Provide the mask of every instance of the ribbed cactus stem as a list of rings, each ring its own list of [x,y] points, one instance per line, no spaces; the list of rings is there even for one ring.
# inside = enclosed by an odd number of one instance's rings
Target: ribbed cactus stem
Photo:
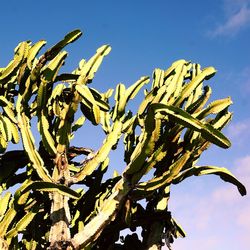
[[[69,203],[68,205],[69,198],[54,191],[51,195],[52,202],[51,213],[50,217],[52,222],[52,225],[50,231],[49,239],[50,245],[50,249],[59,249],[61,248],[57,248],[67,245],[70,245],[71,240],[71,236],[69,227],[70,223],[70,216]]]

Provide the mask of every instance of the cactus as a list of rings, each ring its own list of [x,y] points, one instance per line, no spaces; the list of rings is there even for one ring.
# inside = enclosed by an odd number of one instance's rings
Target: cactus
[[[89,86],[104,58],[112,48],[108,45],[101,46],[89,60],[81,60],[78,67],[71,73],[62,73],[62,68],[68,55],[64,48],[81,36],[81,31],[75,30],[68,34],[58,43],[44,52],[40,52],[46,43],[43,39],[34,44],[26,41],[19,44],[15,50],[13,60],[5,67],[0,69],[0,147],[1,153],[0,164],[0,243],[3,249],[132,249],[132,247],[147,249],[161,249],[164,238],[169,249],[174,238],[186,236],[183,230],[176,222],[168,209],[168,203],[171,185],[175,185],[189,177],[210,174],[218,175],[222,180],[235,184],[241,195],[247,194],[244,185],[227,169],[214,166],[198,166],[197,161],[203,151],[213,144],[223,148],[230,148],[230,141],[220,131],[230,122],[232,115],[228,109],[232,102],[230,97],[207,104],[212,90],[206,83],[217,71],[212,67],[202,69],[200,65],[183,60],[176,61],[167,70],[155,69],[151,86],[144,91],[144,97],[136,113],[126,109],[128,102],[136,96],[138,92],[150,82],[150,77],[142,77],[128,88],[122,82],[116,86],[113,102],[113,90],[102,93]],[[79,133],[87,118],[94,126],[100,126],[107,137],[96,151],[84,146],[78,148],[71,144],[75,133]],[[109,156],[122,138],[124,143],[124,162],[126,166],[120,175],[116,172],[111,176],[103,176],[109,167]],[[7,151],[8,142],[21,145],[23,149]],[[127,227],[136,233],[125,237],[120,236],[120,232]],[[40,138],[34,138],[34,122],[36,120]],[[142,238],[138,237],[136,231],[137,227],[142,227]],[[81,163],[76,161],[76,156],[87,156]],[[73,184],[77,184],[78,189],[74,189]],[[14,192],[5,192],[10,189]]]

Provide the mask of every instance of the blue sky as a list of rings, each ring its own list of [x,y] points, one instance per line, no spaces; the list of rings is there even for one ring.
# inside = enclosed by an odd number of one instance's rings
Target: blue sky
[[[233,123],[224,131],[232,141],[233,145],[229,150],[223,150],[217,147],[213,147],[201,158],[201,163],[228,167],[250,189],[250,118],[249,114],[250,104],[249,96],[250,92],[250,0],[222,0],[204,1],[192,0],[188,1],[140,0],[117,1],[113,0],[71,1],[39,1],[24,0],[20,2],[11,0],[1,2],[1,12],[0,67],[4,67],[13,56],[13,49],[20,41],[29,40],[35,42],[41,39],[47,40],[49,46],[55,43],[68,32],[76,28],[82,29],[84,35],[81,39],[67,48],[70,54],[64,69],[71,70],[76,67],[79,60],[83,58],[89,58],[101,44],[109,44],[113,47],[111,54],[105,59],[93,85],[96,89],[105,90],[121,82],[127,85],[131,84],[143,75],[151,75],[155,67],[166,68],[174,61],[178,59],[184,59],[199,63],[204,67],[212,65],[218,70],[216,76],[210,81],[213,91],[213,98],[232,97],[234,104],[231,109],[234,113]],[[174,250],[194,249],[233,250],[247,250],[250,243],[250,201],[249,196],[241,198],[234,188],[222,182],[216,177],[191,178],[179,186],[173,186],[170,207],[173,214],[187,232],[187,238],[177,240],[173,246]],[[89,133],[78,140],[78,144],[84,143],[96,146],[94,142],[103,140],[96,137],[96,133]],[[120,165],[119,157],[114,156],[114,165]]]

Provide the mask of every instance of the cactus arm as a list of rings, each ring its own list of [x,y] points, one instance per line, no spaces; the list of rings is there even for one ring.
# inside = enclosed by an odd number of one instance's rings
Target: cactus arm
[[[183,86],[184,79],[187,73],[188,69],[188,64],[187,62],[183,60],[184,61],[179,61],[181,62],[177,65],[175,69],[175,73],[172,78],[171,83],[175,85],[175,89],[173,95],[173,97],[174,99],[178,97],[179,96]]]
[[[99,93],[96,89],[92,88],[89,88],[92,94],[95,98],[95,101],[102,111],[106,111],[106,112],[110,110],[110,107],[108,103],[108,98],[105,98],[105,94],[101,93]]]
[[[78,118],[74,123],[72,127],[72,132],[76,132],[79,128],[81,128],[86,120],[87,119],[83,116],[82,116]]]
[[[93,116],[95,118],[91,121],[96,125],[100,123],[100,109],[95,100],[95,99],[92,94],[88,87],[85,85],[76,85],[75,87],[77,91],[80,95],[82,98],[82,103],[84,103],[90,111],[91,112],[93,112]]]
[[[122,127],[122,122],[120,121],[116,121],[113,125],[112,131],[108,134],[103,144],[92,159],[87,162],[82,168],[79,173],[76,174],[74,178],[76,178],[74,182],[78,182],[84,179],[86,176],[91,174],[97,167],[97,166],[107,158],[113,146],[117,144],[117,142],[121,135]]]
[[[154,70],[153,75],[152,89],[159,88],[164,84],[164,70],[158,68]]]
[[[40,181],[36,181],[34,182],[33,182],[27,186],[21,191],[20,196],[24,195],[31,190],[33,191],[48,192],[57,192],[64,196],[66,196],[69,198],[75,199],[79,199],[80,198],[80,194],[75,191],[64,185],[48,182]]]
[[[18,68],[26,54],[28,49],[28,44],[27,42],[23,42],[19,44],[19,45],[16,49],[14,58],[9,64],[2,72],[1,70],[0,79],[0,83],[6,83],[7,80],[17,72]]]
[[[204,124],[200,121],[188,113],[181,109],[173,106],[170,106],[162,104],[152,104],[154,109],[155,109],[155,112],[159,112],[166,113],[167,115],[173,119],[178,123],[182,125],[193,129],[201,132],[201,136],[215,144],[221,147],[226,148],[230,147],[231,145],[230,141],[218,130],[214,129],[212,125],[208,124]],[[158,117],[164,119],[164,114],[163,116],[159,115]],[[168,119],[167,116],[166,119]]]
[[[11,194],[10,192],[6,192],[4,196],[2,198],[0,195],[0,221],[1,221],[4,215],[8,208],[9,203],[11,199]]]
[[[200,111],[199,113],[195,114],[195,117],[200,120],[205,118],[206,117],[211,114],[216,114],[225,109],[229,107],[232,103],[232,101],[230,97],[228,97],[223,99],[222,99],[211,102],[208,106],[208,107]]]
[[[39,131],[41,134],[43,144],[45,148],[49,153],[50,155],[55,156],[57,152],[55,145],[55,141],[51,134],[49,130],[50,126],[47,118],[46,111],[44,110],[42,110],[40,116],[39,114],[40,118],[38,124]]]
[[[80,72],[80,76],[77,81],[77,84],[82,85],[84,85],[92,81],[96,72],[101,64],[104,57],[110,53],[111,49],[112,48],[108,45],[104,45],[97,49],[97,50],[95,55],[91,58],[90,58],[88,62],[84,64]]]
[[[234,185],[238,188],[239,192],[242,196],[246,195],[246,189],[242,183],[238,181],[235,177],[230,171],[225,168],[218,167],[214,166],[193,166],[193,167],[186,170],[180,173],[174,178],[173,183],[176,184],[191,176],[198,176],[212,174],[218,175],[221,179]]]
[[[126,196],[130,189],[128,185],[124,180],[125,179],[121,179],[115,186],[112,191],[112,193],[110,197],[105,201],[100,209],[99,213],[83,228],[83,230],[73,236],[72,240],[72,244],[76,249],[80,249],[83,247],[87,246],[90,242],[95,240],[98,237],[105,227],[107,225],[114,219],[120,208]]]
[[[196,101],[192,102],[189,105],[188,100],[186,106],[186,111],[191,114],[198,112],[202,109],[209,99],[211,95],[212,92],[211,87],[207,86],[204,87],[204,92]]]
[[[179,64],[184,64],[182,63],[186,61],[182,59],[181,59],[179,60],[178,60],[173,63],[172,64],[164,73],[164,78],[168,78],[172,75],[174,75],[175,69],[178,65]]]
[[[20,109],[21,108],[17,109],[18,115],[18,126],[20,130],[24,148],[29,157],[29,158],[32,163],[33,168],[36,170],[40,178],[44,181],[46,181],[51,182],[52,180],[48,172],[44,166],[44,163],[38,152],[35,147],[33,136],[28,124],[28,119],[26,115],[22,112],[22,114]]]
[[[115,106],[112,118],[113,120],[118,119],[119,119],[124,115],[125,111],[125,107],[127,103],[130,99],[133,99],[141,88],[150,81],[149,77],[145,76],[143,77],[142,77],[136,82],[126,90],[125,85],[121,83],[117,85],[115,96],[116,105]]]
[[[46,51],[44,55],[44,58],[47,62],[47,60],[51,60],[56,56],[57,56],[60,51],[66,46],[70,43],[72,43],[79,38],[82,34],[83,33],[79,30],[74,30],[70,32],[69,32],[62,40]]]
[[[212,122],[214,128],[220,130],[226,126],[232,119],[232,113],[227,111],[228,110],[225,110],[223,111],[218,114],[217,115],[213,122],[213,124]]]
[[[148,76],[143,76],[126,90],[126,94],[125,98],[127,101],[132,99],[136,96],[139,91],[144,85],[149,83],[150,79]],[[124,105],[125,104],[121,105],[124,106]]]
[[[32,70],[33,64],[33,62],[36,56],[44,45],[46,44],[46,41],[44,40],[40,40],[42,41],[39,41],[33,45],[30,49],[28,53],[27,60],[27,65],[30,70]]]
[[[154,110],[150,107],[147,114],[143,125],[144,127],[143,132],[139,138],[139,142],[136,146],[130,158],[130,162],[126,168],[124,172],[124,175],[132,175],[139,171],[143,166],[147,157],[148,157],[153,153],[155,146],[155,144],[158,139],[160,135],[160,129],[161,123],[159,119],[157,122],[154,116]]]
[[[163,144],[159,146],[158,147],[156,150],[149,158],[146,162],[141,170],[133,174],[132,181],[132,183],[136,183],[140,180],[142,176],[146,174],[160,162],[165,158],[167,154],[167,150],[165,149],[165,145]]]
[[[188,98],[186,103],[186,107],[192,103],[196,102],[202,94],[203,84],[204,83],[202,83],[197,86],[197,87]],[[190,71],[188,73],[187,78],[192,80],[198,75],[202,72],[201,67],[201,65],[196,63],[190,63]],[[205,89],[208,86],[204,86]]]
[[[37,89],[37,81],[33,81],[31,80],[31,76],[30,74],[24,83],[23,81],[20,85],[20,89],[19,92],[22,96],[22,101],[23,105],[27,105],[28,107],[28,103],[34,91],[35,92]]]
[[[4,237],[5,236],[9,226],[15,217],[17,213],[17,211],[12,207],[10,208],[9,208],[7,212],[6,212],[4,217],[2,221],[0,223],[0,237]]]
[[[91,100],[94,102],[93,105],[94,114],[96,123],[99,123],[100,115],[100,110],[98,106],[94,101],[94,98],[92,98],[92,94],[89,89],[83,86],[93,79],[95,73],[99,67],[103,59],[111,50],[110,46],[106,45],[101,47],[97,50],[95,55],[85,64],[83,66],[80,72],[77,82],[71,85],[71,92],[74,96],[71,103],[65,107],[63,116],[61,117],[61,121],[59,125],[58,137],[57,139],[58,143],[57,148],[57,152],[65,152],[69,144],[69,139],[71,135],[71,124],[65,120],[66,116],[68,121],[73,117],[78,108],[78,104],[81,102],[82,98],[86,96],[86,95],[91,96]],[[83,88],[86,91],[82,91]]]
[[[36,207],[36,209],[32,208],[31,210],[24,215],[22,219],[18,222],[17,223],[14,228],[13,228],[6,233],[5,237],[8,238],[13,238],[18,235],[18,233],[24,230],[29,224],[33,219],[37,213],[38,211]]]
[[[12,126],[12,122],[10,121],[8,117],[4,116],[0,116],[1,126],[2,137],[3,136],[4,136],[7,142],[12,140],[13,134]]]
[[[2,146],[1,144],[3,150],[5,151],[5,150],[7,146],[8,141],[11,139],[11,134],[9,133],[10,131],[5,120],[1,114],[0,115],[0,127],[1,135],[2,143],[1,141]]]
[[[207,68],[206,68],[199,74],[189,83],[184,87],[179,96],[174,103],[175,106],[179,106],[185,99],[189,97],[189,96],[194,90],[196,88],[201,84],[203,80],[207,80],[213,76],[216,72],[216,71],[213,67],[209,67]]]
[[[136,189],[141,190],[150,191],[150,192],[165,186],[170,185],[172,181],[180,172],[188,160],[191,154],[190,152],[186,152],[176,161],[170,166],[168,171],[167,171],[162,175],[158,177],[156,177],[149,181],[141,183],[136,186]]]
[[[0,96],[0,104],[3,109],[5,112],[8,118],[15,124],[17,124],[17,120],[16,120],[14,111],[13,104],[9,101],[3,96]]]
[[[215,129],[212,125],[208,124],[205,124],[204,127],[201,132],[201,136],[210,142],[212,142],[214,144],[223,148],[229,148],[231,145],[231,143],[228,138],[223,135],[220,131]]]
[[[60,52],[54,59],[50,61],[50,63],[43,68],[42,68],[41,72],[42,76],[40,85],[38,90],[37,101],[37,111],[39,130],[41,134],[42,138],[42,141],[44,145],[46,150],[52,155],[55,156],[57,152],[55,142],[49,130],[49,122],[48,117],[47,104],[49,99],[49,95],[48,91],[49,85],[51,85],[55,79],[57,74],[59,70],[63,64],[67,54],[66,52]]]
[[[21,206],[22,204],[23,206],[26,201],[28,193],[22,197],[20,196],[22,189],[23,189],[30,183],[30,179],[26,179],[22,186],[16,191],[14,197],[11,198],[13,199],[9,199],[8,206],[9,207],[0,223],[0,237],[1,237],[5,236],[7,231],[13,220],[18,213],[18,210],[16,205]]]

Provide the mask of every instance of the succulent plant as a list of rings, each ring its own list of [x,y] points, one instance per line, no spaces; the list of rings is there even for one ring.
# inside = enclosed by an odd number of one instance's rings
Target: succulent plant
[[[62,67],[68,55],[64,48],[79,38],[82,33],[78,30],[74,30],[65,36],[61,41],[38,56],[46,42],[42,40],[33,44],[29,41],[22,42],[15,48],[13,60],[5,67],[0,69],[0,149],[1,153],[0,164],[0,241],[1,249],[140,249],[161,249],[163,238],[169,248],[174,238],[186,235],[171,215],[168,204],[171,185],[176,185],[188,177],[212,174],[218,175],[222,180],[235,184],[241,195],[246,195],[246,189],[228,169],[214,166],[200,166],[196,164],[203,151],[213,144],[223,148],[230,148],[230,142],[220,131],[231,121],[232,113],[227,110],[232,102],[230,97],[207,103],[212,91],[207,82],[217,71],[212,67],[203,68],[198,64],[182,60],[174,62],[167,70],[157,69],[153,72],[151,87],[144,90],[144,98],[135,113],[127,109],[127,103],[136,96],[138,92],[150,82],[150,77],[142,77],[128,88],[123,84],[117,84],[115,91],[109,88],[104,94],[89,86],[104,58],[112,50],[109,45],[101,46],[89,60],[81,60],[78,67],[71,73],[62,73]],[[71,145],[75,133],[81,134],[80,130],[87,118],[94,126],[100,126],[106,136],[98,150]],[[116,171],[113,176],[103,177],[109,167],[109,156],[121,139],[124,144],[124,161],[126,166],[120,175]],[[124,229],[133,230],[134,234],[124,237],[119,234]],[[17,145],[17,150],[6,151],[9,141]],[[87,156],[83,162],[77,162],[77,156]],[[40,137],[34,135],[36,122]],[[141,237],[138,237],[137,227],[142,227]],[[74,189],[72,184],[77,184],[78,189]]]

